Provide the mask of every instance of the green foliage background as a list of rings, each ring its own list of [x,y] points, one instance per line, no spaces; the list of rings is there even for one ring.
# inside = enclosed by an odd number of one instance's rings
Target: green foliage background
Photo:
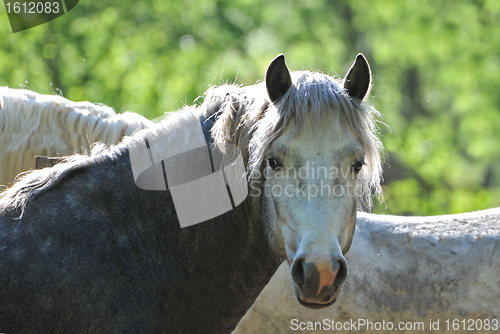
[[[472,211],[500,205],[500,1],[496,0],[375,0],[303,0],[299,1],[225,0],[144,0],[80,0],[79,5],[65,15],[49,23],[18,33],[12,34],[4,6],[0,6],[0,86],[32,88],[40,93],[61,93],[69,99],[104,103],[120,111],[133,110],[151,119],[191,103],[211,85],[229,81],[248,85],[263,79],[268,63],[279,53],[284,53],[291,70],[304,69],[319,70],[342,77],[358,52],[364,52],[372,66],[374,85],[369,101],[384,115],[383,121],[391,127],[381,126],[381,135],[389,155],[384,173],[385,203],[376,205],[373,211],[379,213],[428,215]]]

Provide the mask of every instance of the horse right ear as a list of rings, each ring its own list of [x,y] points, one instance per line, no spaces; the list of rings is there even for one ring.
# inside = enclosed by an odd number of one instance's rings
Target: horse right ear
[[[283,54],[280,54],[272,61],[267,70],[265,79],[267,91],[271,102],[274,102],[284,95],[292,85],[290,73],[285,63],[285,58]]]

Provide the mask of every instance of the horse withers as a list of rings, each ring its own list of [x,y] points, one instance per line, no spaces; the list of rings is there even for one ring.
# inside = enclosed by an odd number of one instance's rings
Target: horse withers
[[[335,302],[348,272],[345,257],[353,237],[357,210],[362,202],[369,205],[371,194],[379,192],[381,145],[376,136],[375,119],[379,113],[362,101],[370,88],[371,74],[365,58],[360,53],[342,81],[323,74],[304,71],[290,73],[281,55],[274,59],[267,70],[265,82],[247,87],[226,85],[209,89],[202,104],[171,115],[155,127],[143,130],[116,146],[95,149],[91,156],[74,156],[52,167],[34,171],[26,175],[0,196],[0,294],[2,302],[0,313],[0,333],[124,333],[230,333],[284,260],[291,264],[291,275],[298,302],[310,308],[325,307]],[[131,151],[146,145],[152,161],[158,156],[180,156],[190,148],[199,147],[197,130],[202,129],[208,149],[215,143],[238,147],[245,167],[238,179],[246,177],[249,195],[241,203],[223,214],[184,228],[180,224],[172,190],[177,181],[169,178],[168,161],[157,162],[157,172],[165,178],[159,190],[146,190],[137,186],[131,163]],[[203,205],[219,203],[213,191],[200,187]],[[183,205],[199,209],[199,202],[192,201]]]

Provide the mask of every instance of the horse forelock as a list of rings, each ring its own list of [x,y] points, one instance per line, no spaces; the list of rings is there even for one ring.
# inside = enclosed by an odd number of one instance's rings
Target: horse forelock
[[[345,90],[340,79],[334,78],[325,74],[306,71],[292,72],[292,87],[278,100],[273,104],[269,101],[264,83],[243,87],[227,85],[212,88],[207,91],[204,102],[209,117],[218,117],[212,129],[212,135],[215,141],[233,143],[238,145],[242,151],[247,165],[247,176],[249,182],[261,177],[261,167],[270,144],[281,135],[286,127],[293,121],[293,138],[303,131],[310,120],[323,124],[341,124],[343,128],[349,128],[356,134],[365,151],[365,166],[362,176],[363,191],[360,198],[369,209],[372,195],[381,195],[381,157],[384,151],[378,136],[377,122],[380,116],[379,112],[368,104],[351,98]]]

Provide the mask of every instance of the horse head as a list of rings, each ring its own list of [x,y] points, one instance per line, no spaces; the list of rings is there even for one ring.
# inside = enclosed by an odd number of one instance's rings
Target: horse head
[[[259,159],[254,158],[254,164],[259,160],[263,183],[261,201],[262,215],[270,242],[276,253],[287,260],[291,268],[291,277],[298,302],[309,308],[321,308],[334,304],[348,275],[348,266],[344,256],[349,249],[354,234],[357,210],[363,198],[380,189],[380,143],[375,136],[374,115],[376,111],[362,102],[370,87],[371,73],[368,63],[362,54],[358,54],[354,63],[342,81],[321,73],[301,72],[290,73],[281,54],[268,67],[265,82],[269,99],[269,107],[260,121],[250,144],[257,151],[259,147],[264,150]]]

